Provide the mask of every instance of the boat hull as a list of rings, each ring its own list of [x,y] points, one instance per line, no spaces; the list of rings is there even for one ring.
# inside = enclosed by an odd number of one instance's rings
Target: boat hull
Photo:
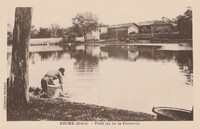
[[[155,107],[151,110],[156,114],[157,114],[157,120],[162,121],[188,121],[193,120],[193,111],[183,109],[170,107]]]

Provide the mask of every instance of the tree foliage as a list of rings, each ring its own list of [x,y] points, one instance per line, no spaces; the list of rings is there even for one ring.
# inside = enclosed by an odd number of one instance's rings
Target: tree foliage
[[[42,26],[39,30],[38,34],[38,38],[50,38],[51,36],[51,29],[47,28],[42,28]]]
[[[60,26],[57,24],[51,24],[51,36],[53,37],[57,37],[58,35],[58,30],[60,30]]]
[[[180,15],[175,18],[171,19],[170,19],[166,17],[162,17],[161,20],[167,22],[165,23],[170,23],[172,26],[172,30],[175,31],[179,31],[180,36],[187,38],[192,38],[192,11],[190,7],[188,7],[188,8],[183,15]]]
[[[85,40],[86,40],[86,34],[92,31],[97,29],[98,25],[98,19],[97,15],[94,14],[90,12],[87,12],[83,13],[78,13],[73,19],[72,17],[73,25],[73,30],[78,33],[81,33],[82,37],[83,35]]]
[[[13,36],[13,28],[8,22],[7,27],[7,38],[8,40],[12,40]]]
[[[64,29],[62,28],[57,24],[51,24],[51,26],[49,27],[40,27],[39,30],[34,27],[36,26],[32,26],[31,29],[31,38],[51,38],[51,37],[55,38],[59,37],[63,37],[64,31],[63,33]]]
[[[38,37],[39,29],[38,31],[34,25],[32,25],[31,28],[31,38],[38,38]]]
[[[185,15],[179,15],[177,18],[177,23],[179,31],[180,34],[183,35],[184,35],[190,38],[192,37],[192,11],[190,8],[188,9],[187,10],[184,14]]]
[[[177,19],[175,18],[171,19],[167,17],[162,17],[161,20],[167,23],[171,24],[171,28],[173,32],[177,32],[178,30],[177,23]]]

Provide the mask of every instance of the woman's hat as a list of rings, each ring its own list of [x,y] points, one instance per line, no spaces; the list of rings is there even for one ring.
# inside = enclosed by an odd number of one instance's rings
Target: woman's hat
[[[64,75],[65,69],[63,68],[59,68],[59,70],[64,77]]]

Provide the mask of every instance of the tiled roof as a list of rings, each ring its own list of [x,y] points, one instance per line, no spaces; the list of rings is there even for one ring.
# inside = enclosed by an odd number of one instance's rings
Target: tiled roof
[[[98,26],[101,27],[108,27],[110,25],[102,24],[104,23],[99,23]]]
[[[129,27],[133,25],[134,25],[138,26],[134,23],[125,23],[123,24],[118,24],[109,26],[108,28],[116,28],[125,27]]]
[[[108,25],[99,25],[99,27],[108,27]]]
[[[154,20],[152,21],[141,22],[137,23],[138,26],[142,26],[155,25],[165,25],[170,24],[163,21],[160,21]]]

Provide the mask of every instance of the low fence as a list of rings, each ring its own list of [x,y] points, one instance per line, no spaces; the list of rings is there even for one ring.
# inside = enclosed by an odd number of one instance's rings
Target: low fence
[[[35,39],[30,39],[30,45],[46,45],[49,44],[47,45],[56,44],[62,42],[63,42],[63,38],[33,38]],[[13,41],[11,40],[9,40],[7,41],[8,45],[11,45]]]
[[[188,39],[192,38],[188,36],[190,35],[182,35],[177,32],[174,32],[170,33],[155,33],[141,34],[129,34],[128,37],[130,40],[148,40],[152,39],[150,40],[155,39]]]
[[[144,40],[159,39],[190,39],[192,38],[187,35],[182,35],[177,32],[171,32],[169,33],[144,33],[130,34],[126,36],[125,35],[121,35],[115,36],[115,38],[120,39],[124,39],[125,41],[128,37],[129,40]],[[114,37],[112,36],[108,34],[101,34],[100,37],[100,39],[109,39]]]
[[[150,34],[129,34],[128,36],[129,40],[147,40],[152,38],[152,35]]]
[[[35,39],[30,39],[30,45],[37,45],[50,44],[54,44],[59,43],[63,41],[63,38],[37,38]]]

